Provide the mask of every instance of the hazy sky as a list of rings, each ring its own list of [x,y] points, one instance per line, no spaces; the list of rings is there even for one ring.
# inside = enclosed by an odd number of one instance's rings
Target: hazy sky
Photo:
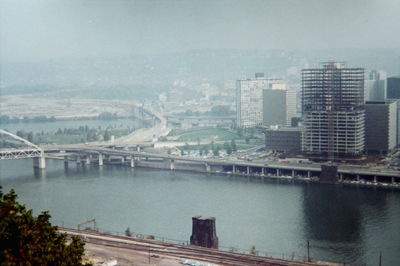
[[[139,1],[117,0],[0,0],[0,57],[4,61],[49,59],[63,57],[76,57],[98,55],[120,55],[167,52],[196,49],[243,48],[243,49],[300,48],[394,47],[400,47],[400,0],[264,0],[260,1],[238,0],[191,1],[187,0],[153,0]]]

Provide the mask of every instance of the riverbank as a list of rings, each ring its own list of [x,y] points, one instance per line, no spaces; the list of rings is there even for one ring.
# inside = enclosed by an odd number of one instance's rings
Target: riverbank
[[[85,240],[86,244],[85,250],[86,258],[90,261],[101,259],[120,265],[126,265],[140,263],[155,265],[209,265],[208,263],[215,265],[254,265],[252,264],[267,265],[296,266],[316,266],[320,265],[331,266],[337,266],[343,264],[332,263],[320,261],[309,257],[299,257],[294,255],[286,254],[286,258],[283,252],[281,258],[276,258],[254,254],[248,254],[225,251],[218,249],[213,249],[190,245],[180,244],[175,244],[156,240],[124,236],[118,236],[107,233],[102,233],[91,230],[80,231],[67,228],[59,228],[59,232],[68,234],[70,236],[79,236]]]

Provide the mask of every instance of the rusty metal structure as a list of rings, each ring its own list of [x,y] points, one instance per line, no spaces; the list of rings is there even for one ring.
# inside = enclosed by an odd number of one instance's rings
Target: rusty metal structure
[[[302,144],[302,151],[307,154],[313,154],[332,161],[336,158],[359,155],[363,152],[365,139],[364,134],[365,113],[364,106],[364,68],[346,68],[344,62],[324,62],[321,68],[302,69],[302,115],[303,121]]]
[[[197,216],[192,217],[192,234],[190,240],[191,245],[200,246],[210,248],[214,248],[218,249],[218,238],[216,234],[215,217]]]

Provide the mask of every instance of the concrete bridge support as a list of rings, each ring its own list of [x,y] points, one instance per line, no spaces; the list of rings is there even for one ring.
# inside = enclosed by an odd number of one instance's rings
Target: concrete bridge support
[[[69,164],[68,160],[68,156],[64,156],[64,167],[68,168],[68,162]]]
[[[236,168],[234,164],[232,168],[232,173],[235,174],[236,172]]]
[[[276,169],[276,176],[280,176],[280,169]]]
[[[250,175],[250,168],[251,167],[247,166],[247,175]]]
[[[79,154],[76,158],[76,164],[79,165],[81,164],[81,158]]]
[[[264,176],[265,176],[265,169],[263,166],[261,169],[261,175]]]
[[[125,164],[125,157],[123,155],[121,158],[121,164]]]
[[[172,159],[170,159],[170,170],[174,170],[175,168],[174,160]]]
[[[103,155],[104,154],[100,153],[98,155],[98,164],[99,166],[103,166]]]
[[[373,182],[376,183],[377,183],[377,176],[373,176]]]
[[[295,175],[295,170],[292,170],[292,173],[291,175],[294,179]]]
[[[206,171],[208,174],[211,170],[211,168],[209,164],[207,163],[205,165]]]
[[[91,156],[89,155],[87,156],[86,156],[85,160],[85,164],[88,165],[92,164],[91,163]]]
[[[343,181],[343,174],[341,173],[338,174],[339,178],[339,181]]]
[[[135,167],[135,160],[133,156],[131,156],[130,159],[130,167],[133,168]]]
[[[42,155],[39,157],[33,158],[33,164],[34,168],[43,169],[47,168],[46,167],[45,157],[46,156]]]
[[[310,178],[311,178],[311,172],[309,171],[307,171],[307,177]]]

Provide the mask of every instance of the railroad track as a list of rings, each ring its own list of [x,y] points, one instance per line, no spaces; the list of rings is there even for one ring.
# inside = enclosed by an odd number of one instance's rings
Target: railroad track
[[[80,231],[72,229],[63,228],[59,228],[60,232],[65,233],[70,236],[75,235],[82,237],[87,242],[92,244],[118,248],[128,250],[133,250],[141,252],[149,252],[149,254],[184,259],[195,260],[218,264],[221,265],[233,265],[237,266],[246,265],[272,265],[287,266],[285,265],[297,266],[326,265],[326,263],[310,262],[294,261],[258,256],[247,254],[242,254],[219,250],[193,246],[189,246],[166,243],[160,241],[112,235],[91,231]]]

